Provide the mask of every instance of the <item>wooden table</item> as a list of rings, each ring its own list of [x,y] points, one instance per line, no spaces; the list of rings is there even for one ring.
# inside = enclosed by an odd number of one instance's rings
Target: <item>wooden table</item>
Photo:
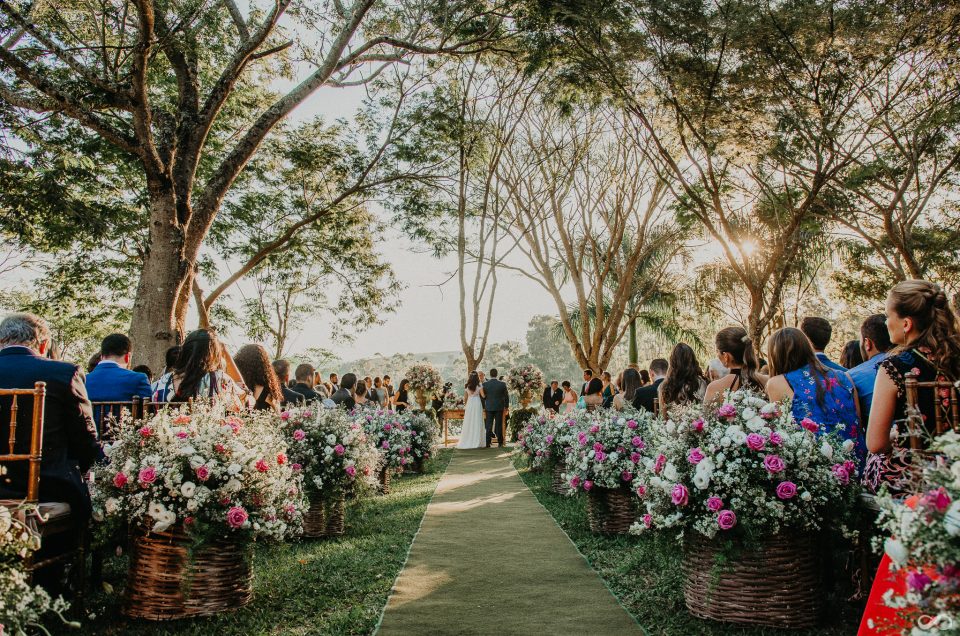
[[[441,422],[443,433],[443,442],[444,448],[450,444],[459,442],[459,438],[450,438],[448,430],[448,421],[454,420],[458,420],[462,421],[464,419],[465,409],[444,409],[442,412]],[[505,438],[507,435],[507,423],[509,419],[509,409],[505,409],[504,413],[503,432]],[[486,413],[484,410],[484,420]]]

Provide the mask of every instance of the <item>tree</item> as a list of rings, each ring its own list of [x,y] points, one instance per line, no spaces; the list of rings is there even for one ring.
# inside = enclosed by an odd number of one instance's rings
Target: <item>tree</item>
[[[228,191],[269,133],[319,88],[361,82],[414,55],[477,51],[500,31],[502,20],[493,6],[475,2],[437,4],[418,0],[382,4],[369,0],[357,0],[347,7],[337,0],[321,8],[293,6],[292,0],[278,0],[261,7],[253,3],[246,17],[234,3],[179,4],[158,0],[122,0],[98,5],[76,2],[54,8],[17,0],[0,0],[0,95],[7,118],[11,109],[39,143],[45,138],[44,116],[67,117],[110,145],[125,165],[136,164],[145,189],[148,227],[130,329],[142,359],[157,361],[178,333],[182,333],[200,252]],[[291,89],[274,94],[270,85],[276,74],[295,81]],[[260,101],[236,99],[253,85]],[[293,78],[294,67],[310,69],[306,77]],[[225,130],[224,119],[234,124]]]
[[[581,376],[581,367],[572,355],[570,346],[562,334],[557,338],[558,329],[562,332],[558,318],[554,316],[539,315],[533,317],[529,323],[525,341],[528,361],[538,366],[543,372],[547,382],[554,380],[560,381],[567,380],[575,381]]]

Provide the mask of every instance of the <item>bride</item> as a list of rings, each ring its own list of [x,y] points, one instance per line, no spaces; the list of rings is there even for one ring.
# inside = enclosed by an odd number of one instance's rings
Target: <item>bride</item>
[[[483,411],[483,406],[481,401],[482,393],[478,374],[474,371],[470,375],[465,387],[465,401],[466,405],[462,430],[457,448],[464,449],[483,448],[486,444],[486,438]]]

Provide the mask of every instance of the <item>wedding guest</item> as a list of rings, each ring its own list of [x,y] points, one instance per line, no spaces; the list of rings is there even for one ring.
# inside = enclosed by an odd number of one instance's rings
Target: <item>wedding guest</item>
[[[646,369],[638,370],[641,380],[641,387],[649,386],[651,383],[650,372]]]
[[[324,398],[316,392],[312,384],[315,371],[314,367],[308,363],[301,363],[295,368],[294,375],[296,382],[292,389],[303,396],[306,402],[315,402],[320,401]]]
[[[585,369],[583,372],[583,383],[580,394],[581,396],[585,396],[588,387],[590,383],[593,378],[593,371],[590,369]]]
[[[593,377],[587,384],[582,397],[588,410],[592,410],[603,405],[603,383],[600,377]]]
[[[374,378],[374,391],[377,403],[382,406],[388,403],[388,395],[387,390],[383,383],[383,380],[379,376]]]
[[[167,349],[165,353],[165,365],[162,373],[151,385],[152,392],[155,394],[160,387],[165,385],[172,373],[181,349],[178,344]]]
[[[844,345],[839,362],[841,366],[848,370],[850,370],[864,362],[860,341],[858,340],[850,340]]]
[[[707,369],[707,378],[710,383],[726,376],[729,371],[718,358],[714,358],[709,361]]]
[[[283,397],[281,404],[281,408],[287,408],[300,405],[305,402],[305,397],[301,394],[288,387],[290,379],[290,363],[285,359],[277,359],[272,362],[273,369],[276,374],[281,386],[281,390]]]
[[[862,323],[860,331],[861,336],[860,345],[866,361],[849,371],[859,397],[862,416],[866,418],[870,414],[872,403],[872,398],[879,365],[887,356],[887,352],[891,349],[892,345],[884,314],[875,314],[870,316]]]
[[[563,391],[560,389],[558,381],[554,380],[545,388],[542,399],[544,408],[552,411],[556,413],[558,412],[563,399]]]
[[[134,372],[144,374],[147,378],[148,382],[152,383],[153,374],[151,368],[144,364],[134,366],[131,370]]]
[[[387,399],[386,404],[389,404],[392,399],[394,395],[394,387],[391,381],[391,377],[385,374],[383,377],[382,384],[386,391],[386,395]]]
[[[240,348],[234,359],[246,385],[252,393],[254,410],[270,410],[279,412],[284,397],[279,379],[271,363],[268,352],[262,345],[254,344],[248,344]]]
[[[332,385],[328,382],[324,382],[315,388],[315,392],[319,395],[321,399],[329,399],[334,392]]]
[[[87,374],[91,374],[101,360],[101,355],[98,351],[90,357],[87,362],[85,369]]]
[[[39,499],[45,502],[65,502],[70,505],[73,516],[82,527],[91,514],[90,494],[82,476],[102,454],[97,439],[91,406],[79,367],[69,363],[46,358],[51,342],[49,327],[42,318],[28,312],[7,315],[0,324],[0,389],[33,389],[36,382],[46,382]],[[27,494],[28,462],[10,462],[5,465],[7,473],[0,477],[0,498],[22,499]],[[18,396],[14,453],[28,453],[32,429],[32,399]],[[0,434],[5,450],[10,431],[12,398],[0,396]]]
[[[704,397],[704,404],[711,404],[722,399],[725,392],[746,389],[761,393],[765,390],[768,376],[759,372],[759,364],[752,341],[744,328],[735,326],[721,329],[715,337],[715,344],[721,364],[728,369],[727,375],[710,383]]]
[[[920,382],[930,382],[938,379],[953,382],[960,380],[960,331],[955,313],[950,307],[946,294],[937,284],[921,280],[910,280],[899,283],[890,290],[886,303],[886,324],[891,342],[896,345],[879,365],[872,400],[866,437],[867,448],[873,454],[869,457],[864,480],[868,488],[875,490],[885,482],[895,492],[903,490],[907,485],[911,474],[908,448],[911,444],[907,424],[905,376],[912,373]],[[919,439],[921,446],[926,446],[926,438],[936,435],[937,408],[949,409],[949,403],[939,407],[937,395],[931,389],[918,389],[917,406],[926,436]]]
[[[854,441],[858,466],[862,469],[865,452],[863,432],[860,425],[859,407],[855,387],[846,371],[839,371],[826,367],[817,355],[808,337],[799,329],[788,327],[779,330],[770,337],[767,350],[772,375],[766,385],[766,394],[771,401],[792,400],[792,412],[796,421],[811,420],[818,426],[817,435],[836,432],[841,439]]]
[[[329,380],[331,395],[340,389],[339,380],[338,374],[332,372],[329,376]]]
[[[708,384],[693,350],[690,346],[684,343],[679,343],[672,349],[666,376],[658,389],[658,397],[660,401],[660,415],[664,418],[668,417],[668,407],[673,406],[681,406],[701,403]]]
[[[346,373],[341,380],[339,390],[335,391],[330,398],[336,405],[344,407],[348,410],[353,409],[356,405],[356,400],[354,394],[354,390],[357,384],[357,379],[355,374],[351,373]]]
[[[132,351],[132,343],[127,335],[118,333],[106,336],[101,343],[100,361],[86,377],[86,388],[89,399],[93,402],[129,402],[135,397],[149,400],[153,393],[149,380],[146,375],[128,369]],[[97,426],[98,434],[102,436],[104,431],[103,420],[111,414],[119,418],[119,412],[107,407],[102,409],[98,406],[94,410],[94,420]]]
[[[658,358],[651,361],[649,368],[649,372],[652,379],[651,383],[635,391],[634,398],[632,404],[637,410],[644,409],[652,413],[655,412],[655,407],[654,400],[657,399],[659,388],[665,378],[669,367],[669,363],[666,359]]]
[[[578,400],[577,395],[572,389],[570,381],[563,381],[562,384],[563,395],[561,404],[564,406],[563,411],[565,413],[570,413],[574,411]]]
[[[844,367],[830,360],[824,352],[830,341],[832,336],[832,326],[825,318],[819,317],[805,317],[801,322],[800,329],[807,337],[810,341],[816,353],[816,356],[825,367],[842,372],[847,371]]]
[[[365,396],[368,401],[376,401],[373,389],[373,380],[371,376],[366,376],[363,380],[367,392]]]
[[[181,347],[180,353],[171,373],[166,376],[166,381],[154,391],[153,402],[185,402],[192,398],[197,399],[208,399],[215,402],[223,402],[230,410],[238,410],[244,406],[243,398],[244,390],[223,370],[224,362],[224,351],[214,333],[204,329],[199,329],[188,334]]]
[[[613,401],[613,408],[618,411],[622,411],[627,404],[632,404],[636,391],[641,388],[641,375],[636,369],[631,366],[624,370],[622,374],[621,391],[616,394]]]
[[[409,380],[403,378],[400,382],[398,389],[393,399],[393,404],[394,410],[398,413],[402,413],[410,407],[409,398]]]
[[[611,375],[608,371],[604,371],[601,375],[602,387],[602,405],[604,408],[608,408],[612,407],[613,402],[616,392],[616,388],[612,381]]]
[[[354,388],[354,407],[362,407],[368,405],[371,401],[368,397],[369,394],[367,390],[367,386],[365,380],[358,380]]]

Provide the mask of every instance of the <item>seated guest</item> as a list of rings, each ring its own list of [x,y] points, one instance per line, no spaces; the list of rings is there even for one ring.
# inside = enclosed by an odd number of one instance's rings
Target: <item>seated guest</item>
[[[559,412],[559,408],[563,398],[563,393],[557,381],[553,381],[544,389],[543,398],[542,396],[543,407],[554,412]]]
[[[314,389],[312,385],[315,371],[313,366],[308,363],[301,363],[295,370],[295,376],[296,382],[293,387],[294,391],[304,396],[306,402],[314,402],[324,399]]]
[[[338,406],[344,407],[348,410],[353,409],[356,405],[356,400],[354,394],[354,390],[357,384],[357,379],[355,374],[351,373],[347,373],[342,378],[340,384],[340,389],[333,394],[330,399]]]
[[[672,405],[679,406],[702,403],[707,386],[707,381],[703,374],[695,353],[691,347],[684,343],[678,343],[672,351],[666,376],[658,389],[658,397],[660,401],[660,415],[664,418],[668,417],[668,407]]]
[[[400,383],[397,391],[393,397],[392,402],[393,408],[398,414],[406,410],[410,407],[409,400],[409,380],[403,378]]]
[[[89,400],[79,368],[75,365],[45,357],[50,345],[50,331],[45,321],[34,314],[20,313],[7,316],[0,325],[0,389],[33,389],[36,382],[46,382],[39,500],[67,502],[78,519],[85,520],[91,513],[90,495],[82,476],[101,455]],[[28,464],[20,461],[7,464],[7,474],[0,478],[0,498],[23,498],[27,490]],[[28,454],[32,429],[32,399],[18,397],[17,425],[14,452]],[[8,440],[12,400],[5,396],[0,399],[0,436],[5,446]]]
[[[146,365],[143,364],[135,366],[130,369],[134,372],[144,374],[147,378],[148,382],[152,383],[153,379],[153,373],[150,367]]]
[[[587,383],[586,387],[583,391],[582,397],[588,409],[593,409],[602,406],[603,402],[603,384],[601,378],[597,377],[592,377]]]
[[[768,344],[768,360],[773,375],[766,384],[766,393],[771,401],[792,400],[792,413],[798,423],[808,418],[819,426],[818,435],[836,432],[842,440],[853,440],[858,464],[862,469],[865,453],[863,430],[860,425],[859,407],[853,382],[845,371],[837,371],[824,366],[816,354],[810,341],[800,330],[788,327],[777,331],[771,337]]]
[[[943,290],[937,284],[920,280],[909,280],[896,284],[889,293],[886,304],[886,324],[891,342],[896,346],[880,364],[877,372],[866,436],[867,449],[871,452],[863,480],[869,489],[875,490],[885,483],[896,493],[908,487],[912,474],[909,450],[912,439],[908,436],[905,376],[912,373],[921,383],[939,380],[953,382],[960,380],[960,326]],[[918,389],[917,404],[926,434],[918,441],[926,447],[927,438],[936,435],[937,408],[942,408],[948,416],[949,401],[940,405],[933,389]]]
[[[614,397],[617,391],[617,387],[613,383],[611,375],[608,371],[604,371],[601,375],[602,387],[602,406],[605,408],[610,408],[613,404]]]
[[[707,369],[707,378],[708,382],[713,382],[726,376],[729,371],[718,358],[714,358],[709,361]]]
[[[266,350],[263,346],[256,344],[249,344],[242,347],[237,353],[234,359],[245,384],[252,393],[254,401],[253,410],[270,410],[278,412],[284,397],[279,379],[273,368]]]
[[[152,396],[151,386],[146,375],[128,369],[132,346],[130,339],[125,334],[111,334],[104,338],[101,344],[100,361],[93,371],[88,374],[86,380],[86,388],[89,399],[94,402],[128,402],[137,397],[149,400]],[[98,428],[98,432],[102,434],[102,420],[105,415],[109,415],[110,411],[106,409],[107,413],[94,413]]]
[[[832,327],[828,320],[821,317],[805,317],[801,322],[800,329],[807,337],[810,341],[816,353],[816,356],[823,366],[837,371],[844,372],[846,368],[830,360],[824,352],[830,341],[832,336]]]
[[[290,366],[289,362],[284,359],[273,360],[272,365],[280,383],[283,396],[281,404],[281,408],[287,408],[303,404],[305,400],[304,396],[288,387],[289,382]]]
[[[842,367],[849,370],[863,363],[864,359],[861,349],[861,344],[859,340],[850,340],[844,345],[839,362]]]
[[[163,372],[157,380],[152,383],[151,387],[153,392],[155,393],[159,387],[167,382],[168,376],[172,373],[173,369],[176,364],[181,348],[178,344],[167,349],[165,353],[165,367]]]
[[[745,329],[737,326],[722,329],[715,335],[715,343],[720,363],[728,370],[726,375],[709,383],[704,398],[704,404],[711,404],[722,400],[727,391],[735,391],[746,388],[762,394],[769,376],[759,372],[761,365],[757,358],[752,340]]]
[[[659,388],[665,377],[668,370],[669,364],[667,360],[658,358],[651,361],[649,369],[650,375],[653,378],[651,383],[636,390],[632,404],[637,410],[644,409],[652,413],[655,409],[654,400],[657,399]]]
[[[153,402],[186,402],[191,399],[205,399],[214,402],[223,402],[229,410],[238,410],[244,407],[244,387],[239,386],[223,369],[228,363],[223,359],[227,354],[214,333],[204,329],[199,329],[189,333],[184,342],[172,372],[164,376],[165,380],[154,392]],[[235,366],[231,359],[230,366]]]
[[[639,369],[638,372],[640,376],[641,382],[641,387],[645,387],[651,384],[650,374],[648,369]]]
[[[857,390],[862,417],[867,418],[871,409],[873,392],[879,365],[886,357],[892,345],[886,323],[886,316],[882,314],[875,314],[867,318],[863,323],[860,330],[861,335],[860,344],[865,361],[848,372]]]
[[[621,389],[614,397],[613,404],[613,408],[618,411],[622,411],[627,404],[632,404],[636,392],[641,386],[641,374],[631,365],[622,372]]]

